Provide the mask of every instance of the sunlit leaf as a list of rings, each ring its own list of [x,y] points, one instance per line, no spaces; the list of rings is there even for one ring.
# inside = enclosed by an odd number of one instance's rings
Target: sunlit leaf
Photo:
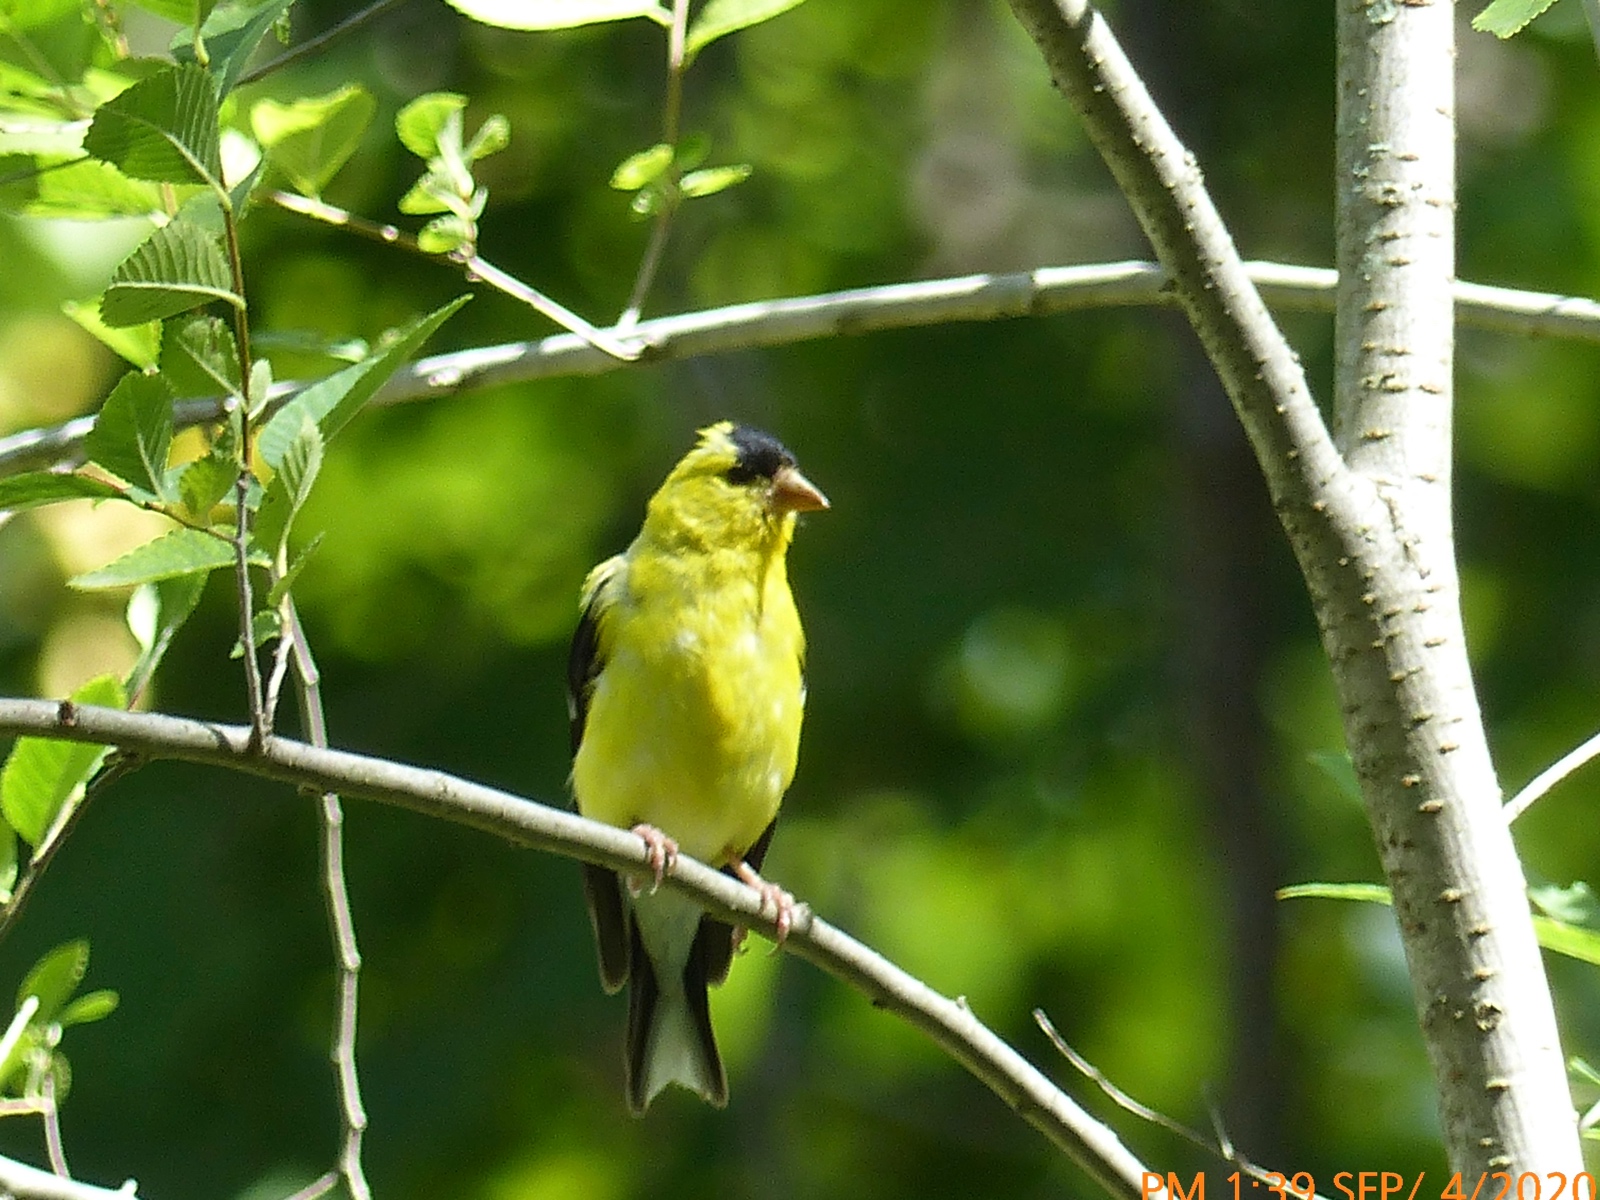
[[[129,695],[135,695],[142,690],[159,665],[177,632],[185,623],[197,605],[209,575],[198,573],[141,585],[130,598],[130,627],[134,624],[133,611],[135,603],[145,598],[141,608],[149,613],[143,619],[139,639],[142,649],[140,658],[129,675]]]
[[[468,161],[476,161],[496,153],[510,145],[510,122],[504,115],[496,113],[487,117],[465,147],[464,156]]]
[[[242,308],[243,301],[232,289],[231,272],[220,239],[187,219],[178,219],[159,229],[118,267],[101,303],[101,318],[111,326],[125,326],[173,316],[214,300],[224,300]]]
[[[295,0],[266,0],[262,2],[233,2],[219,4],[206,18],[201,28],[201,37],[210,61],[210,72],[216,77],[219,95],[227,96],[263,39],[271,32]],[[194,61],[193,36],[186,30],[174,37],[172,52],[180,61]]]
[[[751,175],[753,168],[746,163],[692,171],[682,177],[679,184],[680,190],[685,197],[697,197],[711,195],[743,182]]]
[[[125,493],[121,489],[100,480],[83,475],[48,472],[35,472],[0,478],[0,511],[17,511],[72,499],[102,499],[125,498]]]
[[[467,97],[458,93],[436,92],[422,95],[405,105],[395,117],[396,132],[403,145],[415,155],[425,160],[438,156],[440,136],[451,116],[460,113],[466,108]]]
[[[672,164],[674,156],[673,146],[666,143],[659,143],[625,158],[614,170],[609,182],[611,187],[618,190],[635,191],[653,182],[662,176]]]
[[[419,231],[417,237],[419,248],[427,253],[440,254],[451,254],[471,244],[475,235],[475,227],[473,223],[453,214],[446,214],[431,221]]]
[[[369,92],[354,84],[324,95],[282,103],[269,99],[257,103],[251,111],[251,128],[266,150],[272,163],[285,172],[300,192],[317,196],[354,152],[376,111],[376,103]]]
[[[38,847],[64,806],[73,801],[108,751],[108,747],[53,739],[25,737],[17,740],[0,775],[0,809],[9,825],[31,845]],[[89,681],[71,693],[73,702],[120,708],[127,704],[121,681],[107,674]]]
[[[298,431],[303,416],[309,416],[318,426],[325,442],[332,438],[445,320],[455,313],[471,297],[463,296],[404,327],[372,357],[327,377],[298,394],[267,422],[257,439],[257,450],[263,461],[277,471]]]
[[[76,939],[57,946],[42,956],[27,974],[18,989],[16,1003],[19,1009],[30,995],[38,1000],[39,1006],[33,1019],[34,1023],[43,1025],[55,1020],[83,979],[89,963],[90,949],[87,939]]]
[[[69,580],[69,586],[83,590],[95,590],[122,587],[209,571],[234,565],[233,547],[222,538],[195,529],[181,528],[169,532],[126,553],[107,565]]]
[[[685,48],[686,58],[691,61],[701,48],[720,37],[768,20],[798,6],[803,0],[708,0],[691,22],[686,35]]]
[[[51,24],[72,13],[79,11],[77,0],[0,0],[0,20],[20,31],[32,29]]]
[[[209,453],[190,462],[182,468],[178,483],[179,495],[191,518],[198,522],[207,522],[211,511],[236,485],[239,470],[232,458],[216,453]]]
[[[1529,23],[1548,9],[1556,0],[1493,0],[1472,19],[1472,27],[1481,32],[1489,32],[1503,39],[1509,38],[1519,32]]]
[[[488,25],[517,30],[549,30],[638,17],[649,17],[664,25],[670,22],[670,11],[653,0],[449,0],[450,5],[464,15]]]
[[[175,498],[165,484],[166,465],[172,438],[172,395],[163,378],[130,371],[121,379],[103,405],[83,445],[89,458],[137,489],[166,500]]]
[[[119,998],[117,991],[108,989],[99,989],[72,1000],[62,1009],[56,1019],[64,1027],[94,1023],[109,1016],[118,1008]]]
[[[63,313],[109,348],[136,367],[146,369],[154,367],[159,359],[162,330],[161,323],[153,321],[115,328],[105,324],[99,317],[100,299],[87,302],[67,301],[61,305]]]
[[[204,183],[220,186],[221,172],[216,91],[211,75],[195,64],[171,67],[135,84],[99,108],[84,139],[84,150],[133,178],[172,183]]]

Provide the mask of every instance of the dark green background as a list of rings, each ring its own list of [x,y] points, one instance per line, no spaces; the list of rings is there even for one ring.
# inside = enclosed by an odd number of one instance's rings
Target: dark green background
[[[703,423],[728,415],[779,433],[835,505],[802,528],[790,565],[811,642],[807,735],[768,871],[820,911],[976,1012],[1114,1123],[1152,1166],[1189,1172],[1212,1163],[1107,1105],[1057,1060],[1028,1015],[1040,1005],[1070,1041],[1136,1097],[1203,1128],[1210,1093],[1243,1152],[1331,1189],[1334,1171],[1442,1169],[1429,1079],[1387,911],[1270,895],[1288,882],[1379,878],[1360,806],[1307,757],[1340,750],[1337,716],[1304,595],[1232,416],[1186,327],[1171,313],[1118,311],[862,336],[483,392],[365,414],[335,444],[304,528],[328,533],[301,586],[336,745],[442,768],[562,804],[567,766],[562,663],[583,571],[632,537],[646,497]],[[365,967],[359,1059],[371,1117],[367,1168],[381,1198],[1090,1196],[1083,1176],[925,1041],[807,965],[753,948],[715,1003],[733,1091],[725,1113],[675,1093],[632,1122],[620,1095],[622,1002],[600,994],[574,866],[414,816],[351,801],[346,853]],[[914,278],[1148,255],[1125,207],[1004,6],[961,0],[816,0],[706,51],[688,77],[685,125],[713,135],[713,163],[752,162],[752,180],[684,211],[646,314]],[[331,1163],[338,1126],[327,1053],[333,998],[310,800],[236,776],[158,764],[121,783],[92,808],[0,954],[0,988],[62,938],[92,939],[89,985],[120,990],[119,1013],[67,1037],[76,1077],[63,1125],[74,1171],[154,1198],[280,1196]],[[449,87],[512,120],[512,148],[485,163],[484,255],[601,322],[622,308],[647,233],[605,183],[615,163],[658,137],[665,37],[644,21],[557,34],[507,35],[414,0],[380,23],[244,94],[295,97],[360,79],[379,96],[381,119],[328,198],[382,221],[419,170],[389,133],[393,111],[420,92]],[[1503,782],[1515,786],[1600,725],[1600,556],[1595,535],[1600,418],[1595,349],[1464,331],[1460,340],[1460,536],[1469,633]],[[1206,174],[1246,256],[1322,265],[1332,260],[1332,6],[1123,0],[1111,17]],[[1600,290],[1600,77],[1576,0],[1567,0],[1511,44],[1462,30],[1461,276],[1592,295]],[[368,337],[463,290],[451,270],[265,209],[245,223],[248,291],[257,329]],[[98,402],[118,368],[52,312],[59,298],[94,293],[117,256],[44,247],[32,225],[0,218],[0,432]],[[32,695],[40,648],[63,617],[117,609],[64,591],[43,525],[26,519],[0,529],[0,690]],[[158,680],[157,708],[240,720],[243,692],[226,580],[216,579]],[[1578,776],[1517,827],[1530,875],[1560,884],[1596,874],[1598,777]],[[543,336],[542,321],[482,287],[430,350]],[[1551,965],[1569,1054],[1600,1054],[1596,973],[1561,961]],[[1327,319],[1285,319],[1321,396],[1329,389]],[[39,1160],[35,1123],[0,1124],[0,1147]],[[315,2],[295,10],[302,37],[346,12]],[[40,44],[66,58],[81,38],[72,15]],[[276,353],[280,378],[320,364]]]

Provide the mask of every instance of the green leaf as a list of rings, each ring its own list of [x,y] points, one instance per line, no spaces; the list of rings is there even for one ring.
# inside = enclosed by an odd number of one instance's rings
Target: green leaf
[[[233,332],[224,321],[209,315],[195,315],[164,323],[160,361],[161,372],[179,396],[242,396],[241,367]]]
[[[659,143],[631,155],[616,167],[609,182],[612,188],[625,191],[636,191],[659,179],[671,166],[674,156],[674,148],[668,143]]]
[[[178,528],[131,550],[107,565],[69,580],[69,586],[82,590],[96,590],[117,588],[211,571],[234,565],[234,551],[230,543],[219,537],[194,529]]]
[[[467,17],[495,27],[519,30],[550,30],[643,16],[651,18],[664,25],[670,24],[670,12],[653,0],[449,0],[450,5]]]
[[[374,356],[325,378],[296,395],[262,427],[256,446],[262,460],[275,471],[280,470],[285,454],[299,430],[303,414],[309,416],[317,425],[325,443],[330,440],[404,363],[437,328],[471,298],[464,295],[399,330]]]
[[[319,531],[295,558],[285,573],[270,589],[265,603],[270,609],[275,609],[290,591],[295,581],[323,539],[324,533]]]
[[[464,156],[469,162],[479,160],[505,149],[510,143],[510,122],[504,115],[496,113],[488,116],[465,147]]]
[[[254,614],[251,625],[253,644],[259,648],[280,637],[282,633],[282,622],[279,613],[272,609],[263,609]],[[242,657],[242,652],[237,641],[230,657]]]
[[[128,693],[133,696],[141,692],[159,665],[177,632],[185,623],[197,605],[209,576],[198,573],[141,585],[129,599],[128,622],[142,648],[141,656],[129,675]]]
[[[79,157],[76,161],[58,164],[50,161],[39,161],[39,171],[30,178],[24,196],[4,196],[5,206],[28,216],[88,220],[122,216],[149,216],[166,211],[161,185],[133,179],[107,163],[94,159]],[[29,160],[8,158],[0,161],[0,178],[11,177],[15,164]],[[177,185],[175,196],[180,201],[193,191],[195,185]]]
[[[157,15],[168,21],[180,25],[192,26],[204,19],[214,5],[215,0],[132,0],[135,6]]]
[[[16,1004],[19,1009],[29,996],[37,998],[39,1006],[31,1023],[42,1026],[54,1021],[86,974],[91,949],[86,939],[76,939],[57,946],[42,956],[25,977],[17,992]]]
[[[178,482],[178,493],[191,519],[197,523],[210,524],[210,512],[235,486],[239,472],[238,466],[231,458],[214,452],[191,461],[182,468]]]
[[[99,989],[72,1000],[60,1012],[57,1018],[58,1023],[64,1027],[87,1024],[103,1020],[114,1012],[119,1004],[119,994],[112,989]]]
[[[751,175],[753,168],[748,164],[735,164],[720,167],[691,171],[680,180],[680,190],[685,197],[697,197],[711,195],[743,182]]]
[[[261,42],[291,7],[293,0],[233,1],[219,5],[207,15],[201,28],[201,37],[210,61],[210,72],[217,80],[219,95],[226,96],[232,89]],[[193,62],[195,57],[193,35],[186,29],[175,36],[171,47],[174,57],[185,62]],[[193,18],[188,18],[187,23],[193,26]]]
[[[0,904],[9,904],[13,898],[15,886],[18,875],[18,840],[14,831],[7,825],[0,823]]]
[[[273,162],[303,194],[317,196],[358,147],[363,134],[376,113],[376,102],[370,93],[357,85],[348,85],[326,95],[282,103],[268,99],[257,103],[250,113],[251,128]]]
[[[395,118],[396,132],[403,145],[415,155],[425,160],[430,160],[438,156],[440,137],[452,115],[463,112],[468,102],[467,97],[458,93],[436,92],[421,95],[403,107]]]
[[[1314,882],[1280,888],[1275,894],[1277,899],[1319,898],[1371,902],[1387,905],[1391,903],[1390,890],[1384,885],[1360,883],[1328,883]]]
[[[99,299],[91,302],[66,301],[61,305],[63,313],[117,354],[139,369],[155,368],[159,358],[162,328],[159,322],[148,322],[117,328],[108,327],[99,317]]]
[[[1555,0],[1494,0],[1472,19],[1472,27],[1478,31],[1491,33],[1506,40],[1519,32],[1534,19],[1551,7]]]
[[[277,469],[278,476],[282,478],[290,502],[291,520],[304,504],[320,470],[323,461],[324,443],[319,428],[309,415],[302,413],[302,424],[285,450]]]
[[[79,11],[79,4],[66,0],[3,0],[0,4],[0,18],[18,30],[28,30],[51,24],[70,14]]]
[[[111,326],[126,326],[173,316],[214,300],[224,300],[242,309],[244,301],[233,292],[230,268],[220,240],[185,218],[167,223],[142,244],[118,268],[100,306],[102,319]]]
[[[187,64],[165,69],[134,85],[100,107],[84,138],[84,149],[93,156],[110,163],[132,178],[171,183],[201,183],[220,188],[221,171],[216,91],[210,74],[195,64]]]
[[[691,22],[686,35],[685,48],[686,63],[691,62],[700,49],[711,42],[726,35],[768,20],[798,6],[803,0],[708,0]]]
[[[121,489],[97,479],[82,475],[47,472],[33,472],[0,479],[0,511],[18,511],[72,499],[106,499],[127,498]]]
[[[417,234],[418,246],[423,252],[433,254],[450,254],[472,245],[476,234],[476,224],[453,214],[445,214],[427,223]]]
[[[98,767],[109,748],[103,746],[50,739],[24,737],[17,740],[0,775],[0,809],[9,825],[32,846],[38,847],[64,806],[81,795],[83,785]],[[71,694],[73,702],[120,708],[127,704],[121,681],[107,674],[85,683]]]
[[[173,434],[172,415],[173,396],[163,378],[130,371],[120,380],[104,404],[84,442],[86,456],[135,488],[165,500],[176,499],[165,483],[167,459]]]

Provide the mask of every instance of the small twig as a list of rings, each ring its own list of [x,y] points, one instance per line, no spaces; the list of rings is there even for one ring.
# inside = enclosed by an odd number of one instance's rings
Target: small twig
[[[4,939],[16,922],[39,881],[93,799],[113,783],[143,764],[136,754],[123,753],[112,757],[101,771],[86,785],[84,794],[76,803],[67,807],[32,856],[16,885],[10,899],[0,911],[0,940]]]
[[[266,688],[265,706],[269,728],[274,724],[281,693],[281,688],[287,673],[292,647],[281,629],[278,644],[274,651],[271,673]]]
[[[370,1200],[371,1193],[361,1162],[362,1143],[368,1120],[362,1100],[356,1057],[356,1042],[361,961],[345,875],[342,842],[343,819],[342,804],[337,794],[328,790],[321,795],[322,847],[322,876],[329,928],[336,953],[339,977],[336,1029],[330,1054],[338,1079],[343,1135],[338,1168],[352,1200]],[[320,689],[320,676],[291,595],[285,595],[283,609],[286,624],[282,632],[283,643],[293,647],[303,716],[312,745],[325,749],[329,745]]]
[[[1064,1040],[1042,1009],[1035,1009],[1032,1016],[1060,1054],[1117,1105],[1135,1116],[1169,1131],[1205,1151],[1238,1168],[1247,1175],[1275,1190],[1282,1188],[1289,1177],[1261,1167],[1238,1152],[1223,1125],[1220,1113],[1212,1103],[1207,1105],[1216,1133],[1216,1140],[1212,1141],[1190,1128],[1136,1100],[1120,1088]],[[1288,1193],[1298,1200],[1325,1200],[1316,1193],[1303,1194],[1290,1189]]]
[[[477,255],[462,257],[449,254],[437,254],[423,249],[415,237],[393,225],[374,222],[319,199],[274,189],[264,195],[267,200],[288,211],[315,219],[432,260],[459,265],[471,279],[480,280],[528,306],[597,349],[623,362],[632,362],[640,357],[642,347],[624,343],[545,294],[501,270]]]
[[[238,77],[236,87],[257,81],[281,69],[322,50],[334,41],[360,28],[375,18],[404,2],[404,0],[376,0],[376,2],[344,19],[325,31],[289,49],[261,66],[245,72]]]
[[[131,1179],[126,1181],[119,1189],[110,1189],[83,1182],[63,1178],[9,1158],[0,1157],[0,1194],[16,1197],[20,1200],[136,1200],[136,1182]]]
[[[1600,733],[1597,733],[1540,773],[1502,807],[1503,817],[1509,825],[1565,778],[1600,754]]]
[[[28,1025],[39,1008],[39,1000],[37,996],[30,995],[24,998],[0,1039],[0,1062],[3,1062],[11,1056]],[[36,1111],[36,1107],[30,1107],[30,1111]]]
[[[675,214],[681,201],[678,183],[680,168],[676,158],[680,131],[683,77],[685,68],[685,45],[689,0],[674,0],[671,22],[668,28],[668,59],[662,142],[673,149],[674,161],[670,164],[659,210],[643,257],[625,308],[617,322],[618,330],[631,330],[638,322],[644,302],[654,281]]]
[[[243,656],[253,744],[257,749],[263,746],[270,731],[270,726],[264,703],[259,663],[254,640],[252,588],[249,573],[247,497],[250,474],[247,464],[240,472],[236,481],[236,498],[237,512],[235,532],[232,538],[236,587],[239,603],[241,648]],[[248,422],[248,413],[242,413],[243,420]],[[248,425],[244,444],[248,446]]]
[[[71,1174],[65,1159],[59,1119],[59,1109],[55,1099],[55,1083],[53,1071],[46,1070],[41,1081],[43,1104],[41,1113],[44,1130],[47,1154],[53,1173],[64,1179],[71,1179]]]
[[[338,1184],[341,1177],[338,1171],[329,1171],[284,1199],[287,1200],[316,1200],[334,1189]]]

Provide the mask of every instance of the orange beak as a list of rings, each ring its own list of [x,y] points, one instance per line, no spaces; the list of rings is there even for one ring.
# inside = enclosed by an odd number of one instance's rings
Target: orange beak
[[[793,466],[784,466],[774,475],[769,501],[770,507],[777,513],[801,512],[827,509],[831,506],[825,495]]]

